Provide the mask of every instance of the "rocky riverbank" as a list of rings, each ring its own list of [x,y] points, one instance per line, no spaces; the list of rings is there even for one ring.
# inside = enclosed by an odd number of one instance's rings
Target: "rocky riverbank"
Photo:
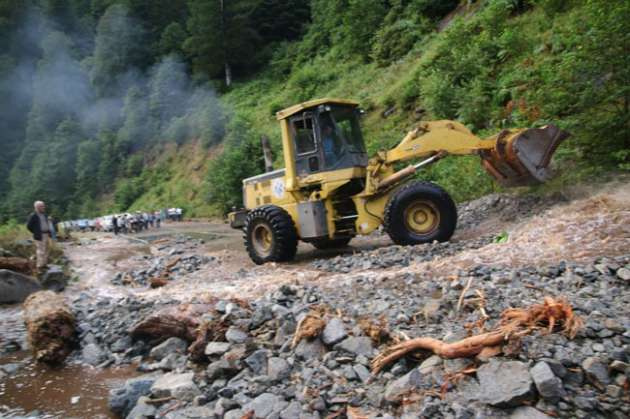
[[[587,264],[567,263],[521,269],[481,266],[458,272],[456,276],[429,281],[418,275],[401,274],[386,279],[360,274],[348,279],[353,285],[345,287],[284,286],[246,305],[239,301],[191,299],[191,304],[207,304],[206,325],[221,323],[223,330],[204,344],[202,356],[193,358],[188,349],[192,342],[179,336],[153,336],[149,339],[133,339],[129,333],[137,322],[167,307],[178,306],[178,301],[151,302],[140,298],[96,299],[81,294],[73,303],[79,318],[82,351],[76,354],[77,360],[101,367],[115,364],[136,363],[143,374],[111,392],[110,406],[118,415],[132,417],[319,418],[332,414],[377,417],[516,417],[627,417],[630,412],[628,395],[630,327],[627,304],[630,299],[630,255],[599,259]],[[379,374],[370,374],[370,361],[393,342],[422,335],[451,342],[480,332],[480,327],[491,328],[505,309],[538,303],[546,296],[564,296],[585,324],[573,340],[560,333],[548,333],[542,329],[525,336],[495,357],[448,359],[422,353],[399,360]],[[297,325],[312,312],[321,313],[322,329],[293,345]]]
[[[333,418],[445,417],[450,418],[501,417],[519,418],[578,417],[624,418],[630,416],[630,309],[630,236],[625,233],[630,215],[621,200],[599,198],[548,208],[549,202],[539,199],[496,195],[460,207],[460,231],[451,243],[404,247],[386,245],[375,249],[361,243],[382,238],[357,239],[351,254],[329,257],[324,252],[288,265],[247,266],[239,258],[237,250],[206,252],[202,241],[184,236],[154,240],[148,249],[129,251],[126,259],[116,256],[116,267],[98,276],[108,288],[73,286],[66,298],[77,319],[79,346],[67,361],[71,365],[88,365],[98,371],[132,367],[139,374],[110,390],[108,403],[111,414],[124,418]],[[447,344],[495,330],[503,313],[544,303],[546,296],[565,302],[562,313],[547,313],[558,323],[543,322],[508,336],[504,341],[467,358],[443,358],[428,351],[416,351],[393,361],[374,374],[374,360],[394,345],[419,337],[433,338]],[[556,224],[563,227],[563,236],[531,238],[530,226]],[[568,314],[577,316],[583,324],[575,336],[562,332],[562,318]],[[496,215],[508,210],[519,223],[500,217],[481,218],[483,212]],[[98,248],[99,239],[81,246],[83,252]],[[166,279],[159,289],[150,288],[155,277]],[[578,248],[589,249],[572,258],[565,256]],[[580,244],[571,242],[571,237],[591,237]],[[112,248],[121,239],[108,239]],[[588,234],[598,229],[608,235]],[[512,252],[520,257],[504,257]]]

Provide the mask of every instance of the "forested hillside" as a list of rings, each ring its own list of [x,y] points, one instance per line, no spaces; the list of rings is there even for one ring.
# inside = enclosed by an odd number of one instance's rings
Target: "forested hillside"
[[[262,171],[260,135],[271,137],[278,167],[281,163],[279,130],[273,113],[296,102],[332,95],[360,100],[367,113],[364,123],[370,151],[396,143],[419,119],[448,118],[460,120],[476,132],[487,135],[505,127],[541,125],[553,121],[574,134],[558,153],[559,182],[572,182],[630,168],[630,2],[619,0],[290,0],[0,0],[0,221],[24,218],[34,199],[44,199],[59,217],[87,216],[116,210],[179,205],[190,215],[218,215],[239,202],[241,178]],[[477,158],[446,159],[421,175],[442,183],[458,200],[481,195],[495,187],[480,169]]]

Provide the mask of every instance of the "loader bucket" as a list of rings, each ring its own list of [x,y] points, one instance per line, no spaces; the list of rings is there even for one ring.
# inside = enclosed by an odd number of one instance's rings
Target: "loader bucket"
[[[550,178],[552,174],[548,167],[552,157],[560,143],[570,135],[553,125],[548,125],[541,128],[536,128],[514,131],[505,130],[497,135],[495,148],[482,151],[481,155],[483,167],[501,184],[505,186],[520,186],[531,185],[544,182]]]

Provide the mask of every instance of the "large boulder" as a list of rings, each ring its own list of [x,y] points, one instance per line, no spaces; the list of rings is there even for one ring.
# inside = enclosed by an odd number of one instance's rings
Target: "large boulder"
[[[42,287],[38,280],[32,277],[13,271],[4,269],[0,269],[0,303],[22,303],[29,295],[42,289]]]
[[[158,378],[151,388],[152,395],[157,398],[166,397],[172,397],[187,401],[192,401],[197,396],[201,394],[201,392],[193,380],[194,374],[193,372],[179,374],[175,373],[168,373]]]
[[[136,405],[138,401],[141,397],[149,394],[152,386],[155,383],[157,376],[153,374],[141,376],[127,380],[122,387],[116,388],[111,390],[109,395],[108,404],[111,411],[122,417],[126,417]]]
[[[518,361],[501,361],[491,360],[490,362],[481,366],[477,371],[477,375],[480,385],[480,401],[496,407],[505,407],[518,406],[533,398],[533,381],[526,364]]]

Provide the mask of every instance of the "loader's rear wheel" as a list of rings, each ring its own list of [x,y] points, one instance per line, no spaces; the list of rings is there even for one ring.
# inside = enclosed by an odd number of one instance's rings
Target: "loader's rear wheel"
[[[245,246],[250,257],[256,264],[263,264],[267,262],[280,262],[292,260],[296,254],[298,237],[294,223],[290,216],[284,209],[271,205],[257,208],[251,211],[247,217],[244,229]]]
[[[456,226],[457,218],[456,206],[447,192],[440,187],[429,182],[413,182],[402,187],[392,195],[385,209],[384,226],[390,237],[396,244],[405,245],[411,245],[431,242],[435,240],[440,241],[448,241],[453,234]]]
[[[321,250],[328,249],[335,249],[344,247],[348,245],[352,238],[348,238],[332,239],[322,239],[311,242],[314,247]]]

